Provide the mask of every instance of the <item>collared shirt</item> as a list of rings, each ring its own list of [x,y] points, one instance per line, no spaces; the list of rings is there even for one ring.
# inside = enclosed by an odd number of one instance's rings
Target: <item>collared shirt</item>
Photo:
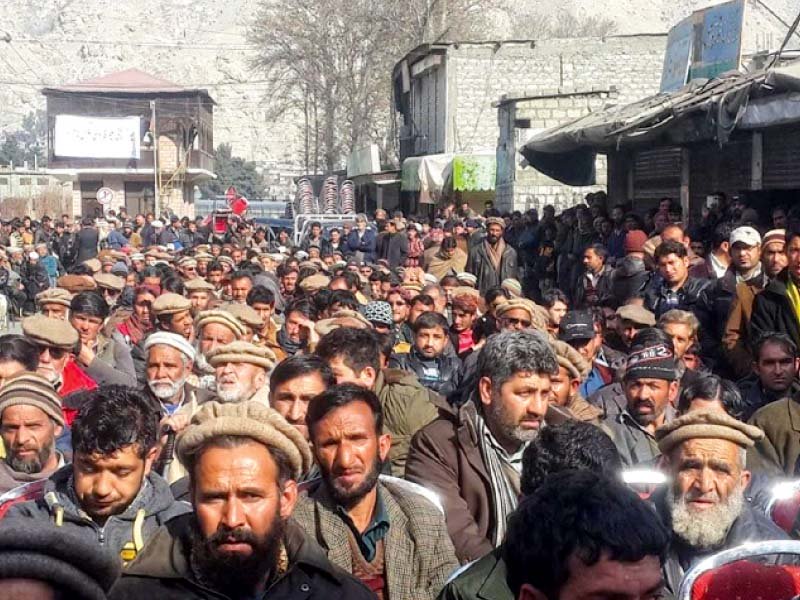
[[[336,512],[352,532],[363,556],[368,562],[374,560],[376,553],[378,543],[386,536],[390,526],[388,513],[387,513],[379,490],[376,490],[376,498],[375,513],[371,522],[365,529],[363,533],[359,531],[344,507],[337,505]]]

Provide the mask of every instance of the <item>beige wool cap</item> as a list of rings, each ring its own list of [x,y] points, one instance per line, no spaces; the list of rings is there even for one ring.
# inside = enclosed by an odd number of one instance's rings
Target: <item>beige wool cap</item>
[[[512,297],[521,298],[523,297],[523,292],[521,283],[516,279],[512,278],[508,278],[501,282],[501,288],[505,290],[510,293]]]
[[[315,323],[315,330],[320,336],[324,336],[336,329],[346,327],[361,329],[371,329],[372,325],[360,312],[351,310],[344,309],[336,312],[327,319],[323,319]]]
[[[187,293],[198,291],[212,291],[215,289],[213,285],[204,279],[199,277],[189,280],[184,283],[184,287]]]
[[[225,311],[231,314],[242,323],[247,326],[255,329],[259,329],[263,328],[265,324],[261,316],[257,311],[247,304],[234,302],[228,302],[219,306],[220,310]]]
[[[199,334],[205,326],[209,324],[219,324],[229,328],[233,331],[235,335],[240,336],[246,334],[245,329],[241,322],[230,312],[218,309],[214,309],[200,312],[197,317],[195,323],[196,330]]]
[[[61,399],[50,382],[39,374],[30,372],[23,372],[7,380],[0,388],[0,416],[7,407],[19,405],[33,406],[41,410],[58,424],[62,426],[66,423],[63,416]]]
[[[181,463],[186,466],[191,459],[205,444],[218,437],[229,436],[250,438],[283,453],[289,460],[293,478],[297,480],[310,469],[312,462],[311,450],[308,443],[294,426],[288,423],[277,411],[258,402],[249,401],[237,403],[206,402],[192,417],[190,423],[177,438],[176,453]]]
[[[551,340],[551,346],[553,349],[559,366],[564,367],[570,374],[573,378],[583,380],[589,373],[591,369],[589,363],[584,359],[580,353],[567,343],[560,340]]]
[[[195,257],[186,256],[177,261],[177,265],[182,268],[191,267],[197,267],[197,261]]]
[[[493,224],[500,225],[504,229],[506,228],[506,224],[503,218],[493,216],[486,219],[485,223],[485,227],[488,229],[489,226]]]
[[[273,351],[266,347],[258,346],[248,342],[242,341],[236,341],[229,344],[216,348],[210,352],[207,358],[209,364],[213,367],[228,363],[247,363],[259,366],[270,372],[278,360]]]
[[[156,316],[174,314],[191,309],[191,302],[186,298],[179,294],[169,292],[161,295],[152,303],[152,311]]]
[[[102,269],[102,265],[100,260],[96,258],[92,258],[87,260],[82,263],[91,269],[90,270],[94,273],[97,273]]]
[[[327,287],[330,283],[330,278],[322,274],[316,274],[303,278],[298,285],[304,292],[313,292]]]
[[[196,261],[205,261],[209,262],[214,259],[213,255],[207,252],[199,251],[195,253],[194,257]]]
[[[108,289],[120,292],[125,288],[125,279],[109,273],[97,273],[94,277],[98,287],[102,289]]]
[[[659,449],[663,454],[667,454],[678,445],[689,439],[721,439],[730,441],[744,448],[749,448],[764,437],[764,433],[760,428],[747,424],[732,417],[721,411],[704,410],[690,412],[657,429],[655,435]]]
[[[656,323],[655,315],[651,312],[643,307],[636,305],[623,305],[617,309],[616,314],[620,319],[628,321],[632,323],[648,327],[654,327]]]
[[[37,314],[23,319],[21,323],[23,335],[38,345],[73,351],[78,341],[79,337],[77,330],[73,328],[67,320],[49,317],[42,314]]]
[[[57,304],[69,307],[73,296],[68,290],[58,287],[50,288],[39,293],[35,296],[36,304],[41,307],[46,304]]]

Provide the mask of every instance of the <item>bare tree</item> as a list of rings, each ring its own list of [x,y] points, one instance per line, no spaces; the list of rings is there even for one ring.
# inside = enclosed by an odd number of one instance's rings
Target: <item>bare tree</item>
[[[385,134],[390,112],[390,82],[392,67],[407,51],[419,44],[447,39],[471,39],[480,27],[479,13],[494,5],[499,0],[405,0],[401,3],[382,0],[262,0],[255,23],[249,33],[250,40],[259,47],[252,66],[266,77],[270,91],[268,98],[271,118],[288,110],[304,115],[306,168],[315,172],[335,170],[350,151],[362,143],[375,141],[385,147]]]

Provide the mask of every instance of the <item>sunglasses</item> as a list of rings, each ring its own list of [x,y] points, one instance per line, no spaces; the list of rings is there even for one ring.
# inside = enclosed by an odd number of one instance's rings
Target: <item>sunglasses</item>
[[[505,323],[512,326],[522,326],[523,328],[527,328],[531,326],[532,322],[529,320],[514,318],[507,317],[500,319]]]
[[[50,357],[57,360],[62,358],[66,355],[68,351],[66,349],[47,346],[39,346],[39,350],[40,354],[48,349]]]

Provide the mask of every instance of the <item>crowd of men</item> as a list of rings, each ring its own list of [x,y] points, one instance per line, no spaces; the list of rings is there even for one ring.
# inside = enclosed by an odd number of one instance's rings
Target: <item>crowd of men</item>
[[[232,220],[225,234],[211,232],[203,219],[109,214],[100,227],[91,219],[18,219],[2,223],[0,268],[10,319],[20,319],[21,334],[0,335],[0,597],[116,599],[254,598],[435,600],[650,599],[675,596],[686,573],[703,558],[747,541],[788,539],[765,512],[773,482],[795,476],[800,453],[798,380],[800,332],[800,213],[778,207],[762,217],[737,199],[713,196],[693,227],[687,227],[680,206],[667,199],[643,217],[597,193],[557,216],[553,207],[503,215],[489,207],[480,217],[467,205],[446,204],[430,219],[377,212],[328,231],[315,222],[299,245],[283,230],[274,237],[244,220]],[[643,494],[622,482],[625,469],[658,470],[667,482]]]

